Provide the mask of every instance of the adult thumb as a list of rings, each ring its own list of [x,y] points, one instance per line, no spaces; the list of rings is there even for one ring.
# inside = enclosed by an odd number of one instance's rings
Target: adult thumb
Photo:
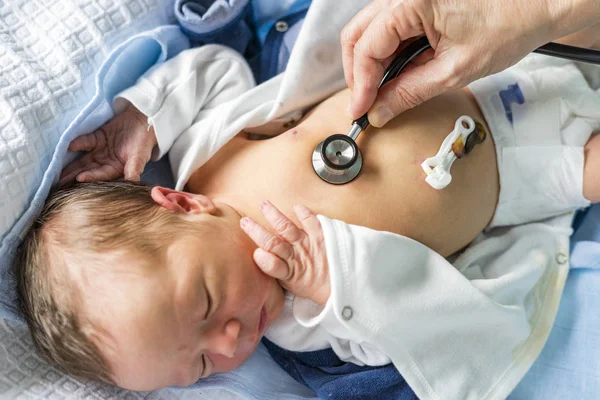
[[[368,113],[368,118],[371,125],[378,128],[383,126],[392,119],[401,113],[418,105],[452,88],[449,82],[454,81],[448,71],[452,70],[444,65],[443,60],[437,59],[433,59],[428,62],[401,73],[398,77],[392,80],[381,88],[373,105]]]

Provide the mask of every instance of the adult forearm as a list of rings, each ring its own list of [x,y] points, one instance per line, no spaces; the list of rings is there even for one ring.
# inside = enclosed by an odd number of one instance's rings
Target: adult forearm
[[[552,24],[549,33],[550,35],[549,40],[553,40],[581,30],[600,22],[600,0],[547,0],[550,19]]]

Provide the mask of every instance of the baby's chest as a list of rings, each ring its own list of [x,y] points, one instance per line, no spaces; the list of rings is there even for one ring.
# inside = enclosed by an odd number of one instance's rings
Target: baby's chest
[[[403,234],[407,233],[407,226],[410,222],[409,214],[411,209],[408,198],[412,192],[401,188],[415,185],[415,174],[424,174],[415,164],[411,169],[398,164],[390,168],[375,163],[374,158],[366,162],[362,172],[356,180],[345,185],[332,185],[322,180],[316,174],[312,166],[312,154],[315,147],[326,137],[325,133],[300,130],[288,132],[277,138],[266,141],[237,171],[245,170],[245,174],[236,176],[235,182],[230,181],[228,190],[244,193],[245,200],[255,207],[249,209],[258,211],[258,204],[264,200],[269,200],[288,216],[293,216],[293,206],[297,204],[305,205],[315,213],[350,223]],[[403,157],[395,157],[391,162],[397,161]],[[374,156],[376,149],[371,149]]]

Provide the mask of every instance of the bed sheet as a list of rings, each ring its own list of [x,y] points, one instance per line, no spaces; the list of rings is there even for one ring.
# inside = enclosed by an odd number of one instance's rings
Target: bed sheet
[[[574,266],[570,273],[555,323],[547,343],[538,359],[529,372],[511,395],[508,400],[594,399],[600,391],[600,313],[600,262],[591,269],[589,263],[580,260],[585,255],[577,248],[582,245],[595,247],[600,255],[600,204],[591,208],[574,236],[573,250]],[[255,355],[251,365],[238,376],[221,377],[207,385],[201,384],[189,389],[169,389],[151,393],[138,393],[122,390],[91,382],[83,382],[65,376],[39,359],[33,350],[29,335],[25,327],[8,321],[0,321],[0,399],[120,399],[179,400],[205,398],[225,400],[235,400],[247,398],[227,389],[227,379],[253,380],[252,367],[259,369],[274,366],[268,363],[268,355],[264,352]],[[173,186],[172,177],[167,159],[149,164],[142,180],[169,187]],[[291,400],[312,399],[311,393],[300,388],[283,373],[274,368],[269,371],[270,380],[290,389],[287,398]]]
[[[252,398],[264,400],[304,400],[315,399],[314,393],[288,376],[270,357],[266,348],[261,346],[243,367],[232,373],[216,375],[201,383],[189,388],[170,388],[153,392],[133,392],[90,381],[83,381],[69,377],[49,365],[36,354],[27,328],[22,324],[12,321],[0,319],[0,400],[25,399],[49,399],[74,400],[78,399],[101,400],[183,400],[200,399],[223,400],[240,400],[249,398],[240,393],[258,393]],[[142,176],[143,181],[172,188],[174,184],[167,156],[159,161],[149,163]],[[270,388],[259,395],[262,385]],[[270,381],[270,385],[263,384]]]
[[[95,94],[95,73],[111,51],[123,41],[141,30],[172,22],[169,0],[0,0],[0,189],[0,231],[3,237],[5,227],[12,225],[31,199],[41,180],[60,135],[75,118],[83,105]],[[270,394],[252,398],[269,399],[309,399],[314,397],[280,371],[272,368],[267,355],[260,349],[242,372],[218,377],[188,389],[171,389],[150,393],[134,393],[91,382],[82,382],[65,376],[42,361],[35,353],[26,328],[18,323],[0,320],[0,399],[178,399],[206,398],[227,400],[241,398],[245,383],[272,388]],[[600,273],[598,269],[585,268],[573,270],[568,280],[555,325],[545,348],[529,373],[511,396],[512,400],[529,400],[563,398],[595,398],[600,391],[600,325]],[[169,185],[168,165],[164,162],[149,165],[147,180]],[[595,206],[585,218],[593,228],[600,224],[600,206]],[[22,140],[16,134],[25,131],[29,132],[40,131],[46,135]],[[6,208],[8,196],[19,199],[22,208]],[[598,246],[598,239],[581,237],[582,246]],[[272,379],[264,379],[267,371]],[[573,257],[579,254],[575,247]]]
[[[169,388],[153,392],[133,392],[94,382],[75,379],[63,374],[40,359],[35,352],[28,332],[25,326],[6,320],[0,320],[0,400],[138,400],[186,400],[199,399],[222,400],[242,400],[248,398],[239,394],[247,391],[247,387],[239,386],[245,381],[232,374],[213,378],[211,382],[189,388]],[[275,364],[266,366],[263,362],[268,356],[267,349],[261,348],[250,361],[246,368],[262,369],[270,374],[255,382],[260,386],[268,379],[273,379],[270,394],[264,397],[258,396],[252,398],[263,400],[304,400],[315,399],[310,390],[301,387],[283,372],[271,368],[280,368]]]
[[[528,373],[512,393],[509,400],[576,399],[600,399],[600,312],[600,237],[600,203],[589,208],[576,219],[574,236],[572,236],[571,267],[554,325],[544,349]]]
[[[575,231],[572,238],[571,267],[555,322],[547,342],[539,357],[525,377],[508,398],[512,400],[597,399],[600,392],[600,312],[600,236],[600,203],[582,212],[574,222]],[[156,165],[148,169],[145,176],[147,181],[167,186],[173,185],[168,163]]]
[[[15,317],[15,295],[9,267],[12,254],[19,235],[26,228],[58,174],[52,164],[57,165],[66,159],[66,151],[55,150],[66,129],[78,123],[82,129],[86,127],[78,117],[83,107],[93,98],[96,91],[96,74],[111,52],[125,41],[137,33],[175,22],[171,0],[0,0],[0,255],[0,318]],[[144,65],[134,60],[130,76],[124,75],[123,83],[138,76],[132,76]],[[156,60],[143,60],[150,65]]]

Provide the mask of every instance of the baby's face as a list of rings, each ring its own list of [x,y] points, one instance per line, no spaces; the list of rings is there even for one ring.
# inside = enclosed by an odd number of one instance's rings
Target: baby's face
[[[253,261],[252,254],[255,247],[240,229],[229,231],[209,227],[193,235],[182,235],[170,244],[162,261],[155,261],[152,266],[139,267],[141,262],[131,255],[119,255],[115,261],[122,265],[131,265],[137,272],[114,275],[110,282],[110,293],[98,302],[87,302],[85,307],[97,328],[91,336],[107,360],[116,383],[127,389],[147,391],[170,386],[187,386],[213,373],[229,371],[243,364],[255,349],[269,324],[280,314],[283,306],[283,291],[276,281],[260,271]]]

